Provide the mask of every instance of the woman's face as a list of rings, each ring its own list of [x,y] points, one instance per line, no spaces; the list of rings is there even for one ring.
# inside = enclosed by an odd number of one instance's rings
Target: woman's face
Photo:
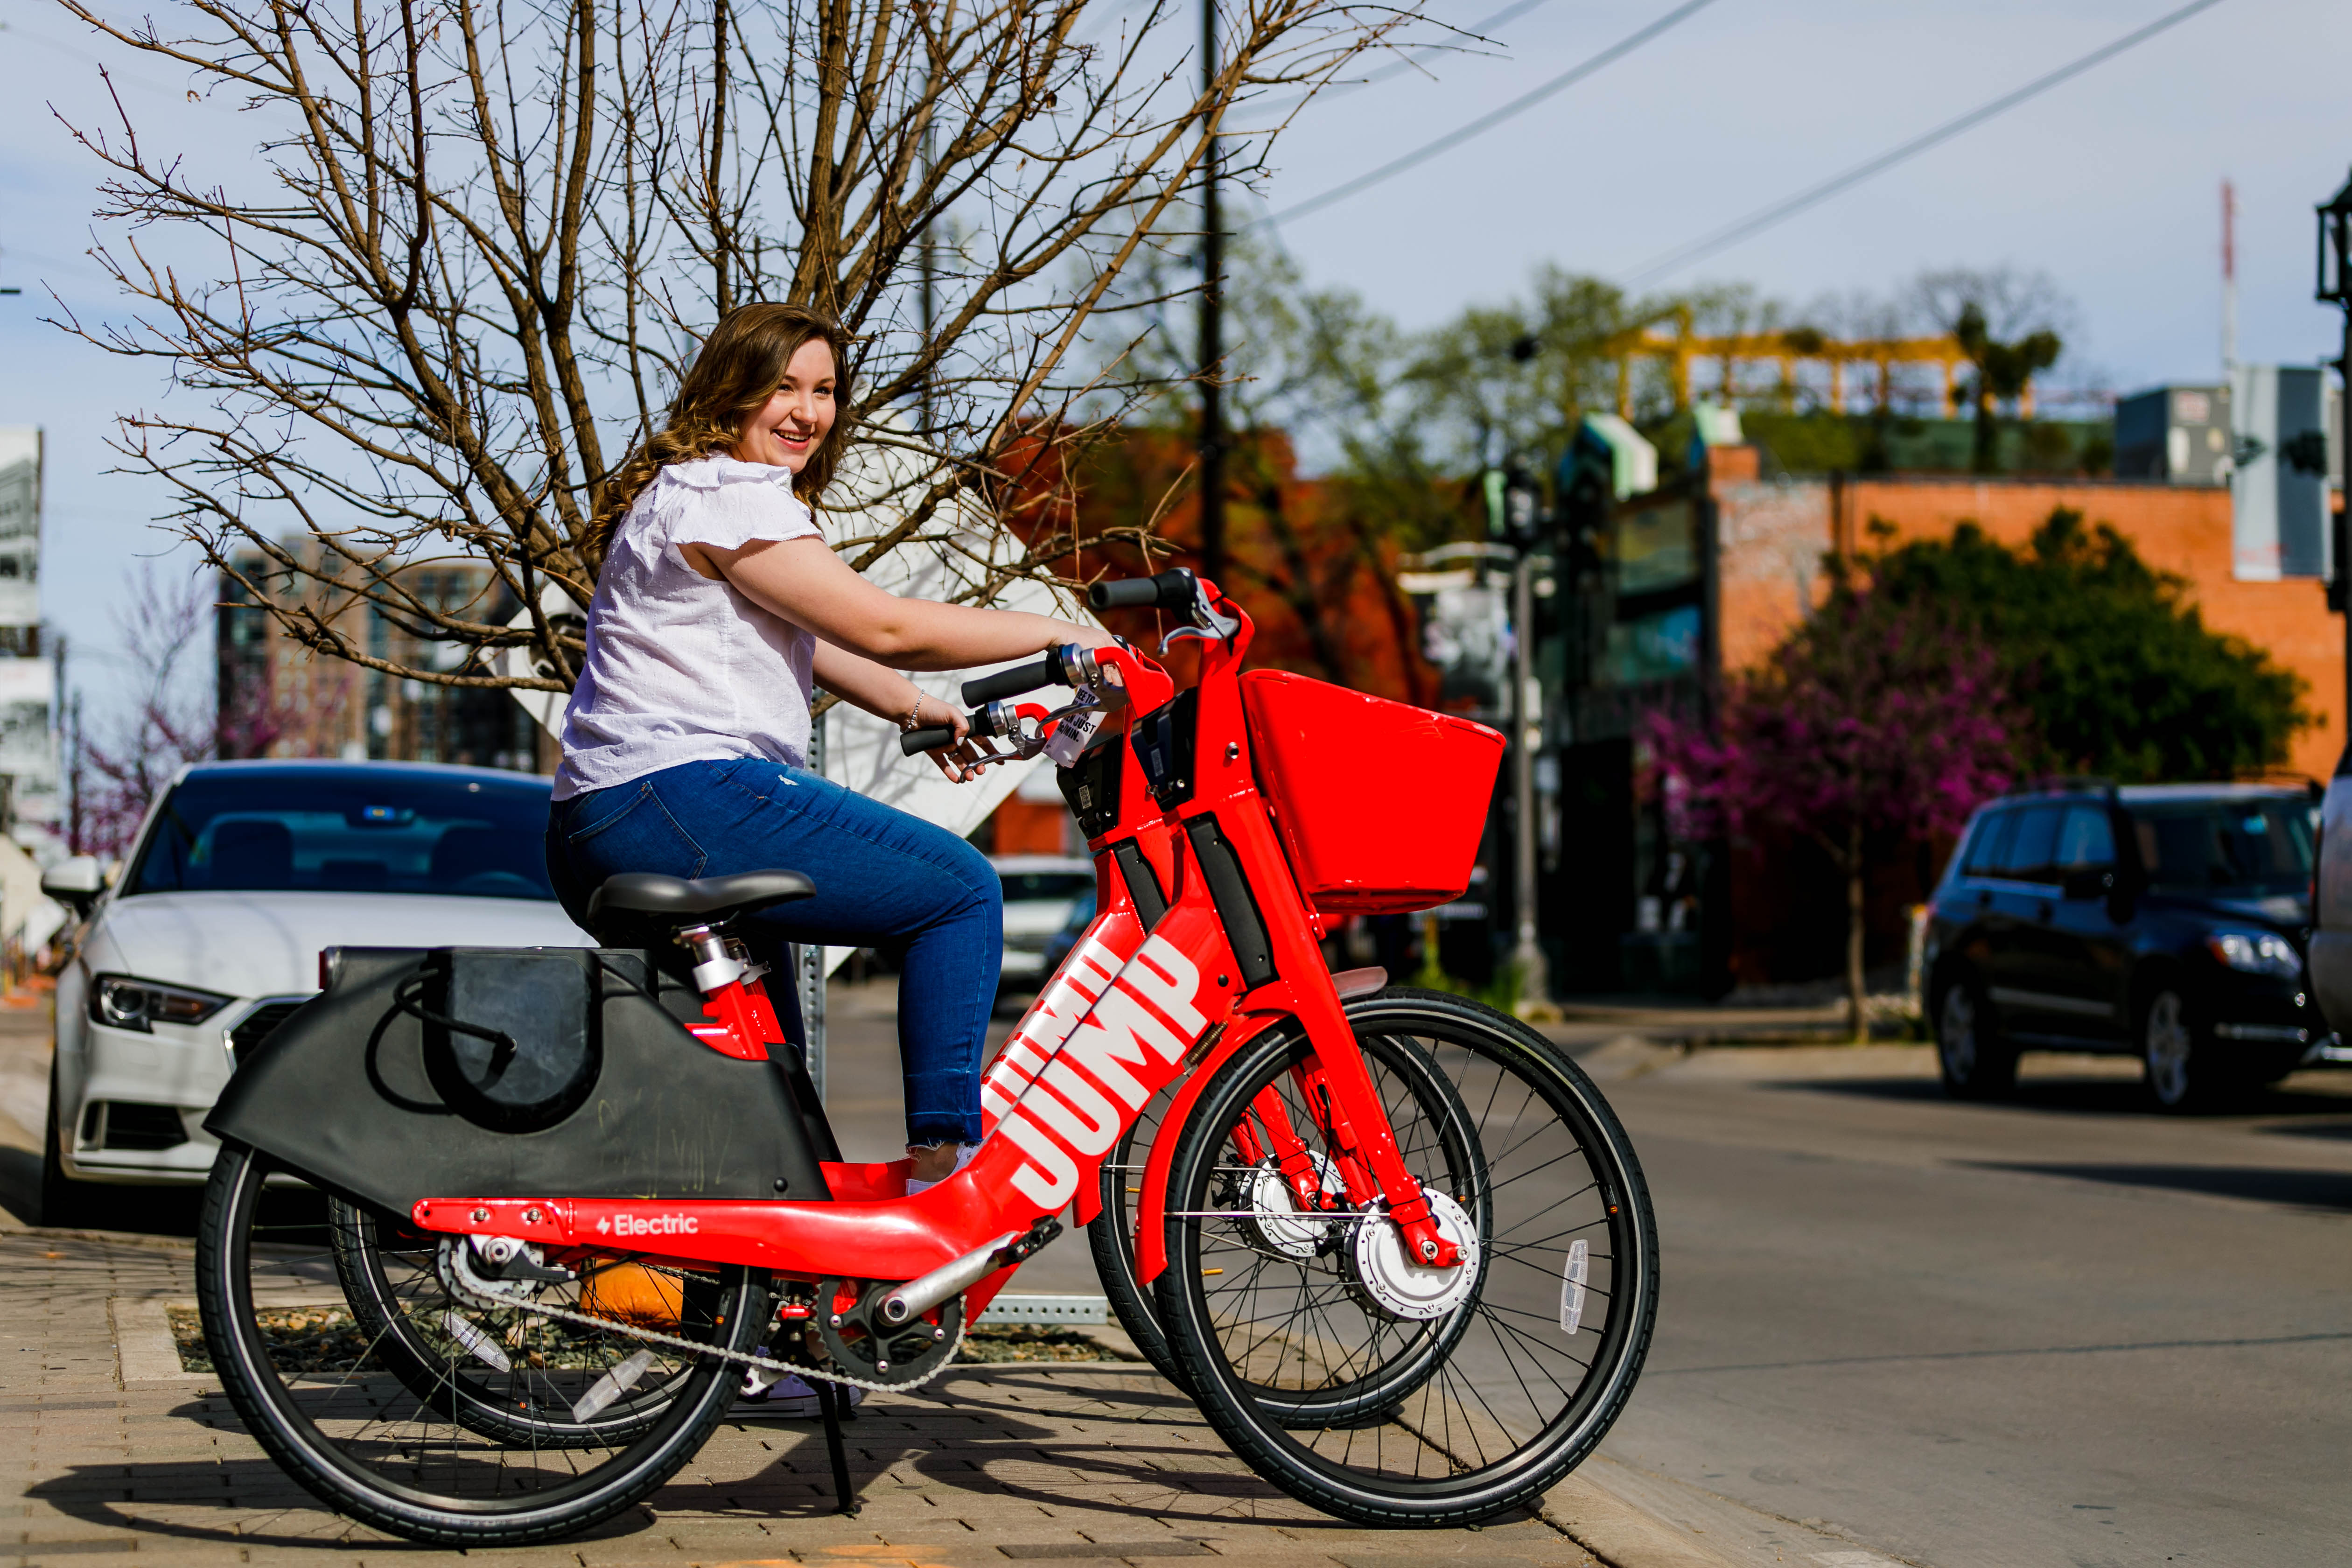
[[[814,338],[803,343],[788,362],[782,382],[761,408],[749,417],[740,430],[736,455],[740,460],[801,470],[829,432],[835,419],[835,388],[836,370],[831,344]]]

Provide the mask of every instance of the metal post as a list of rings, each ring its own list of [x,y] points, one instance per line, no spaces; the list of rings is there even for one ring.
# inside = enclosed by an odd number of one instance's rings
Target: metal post
[[[2339,585],[2352,584],[2352,559],[2347,559],[2347,551],[2352,551],[2352,300],[2344,307],[2344,332],[2338,368],[2342,384],[2339,391],[2338,426],[2343,468],[2343,511],[2330,514],[2331,538],[2336,557],[2331,563],[2334,581]],[[2346,712],[2352,715],[2352,596],[2347,596],[2344,622],[2346,687]]]
[[[824,947],[822,943],[803,943],[794,948],[797,989],[803,1022],[805,1064],[821,1106],[825,1100],[826,982]],[[825,772],[827,715],[817,715],[812,721],[808,760],[809,770],[821,775]]]
[[[1534,758],[1540,742],[1540,716],[1537,705],[1534,663],[1536,643],[1533,584],[1537,557],[1531,550],[1520,553],[1514,566],[1512,612],[1515,628],[1514,767],[1516,947],[1513,957],[1522,1016],[1550,1010],[1547,964],[1538,937],[1536,794],[1534,784]]]
[[[1222,292],[1223,238],[1220,205],[1220,150],[1212,118],[1203,121],[1206,137],[1202,176],[1202,284],[1199,317],[1202,410],[1199,453],[1200,471],[1201,552],[1203,575],[1221,584],[1225,574],[1224,433],[1222,414]],[[1219,110],[1213,100],[1219,74],[1218,12],[1216,0],[1202,0],[1203,94],[1212,98],[1207,112],[1213,118]]]

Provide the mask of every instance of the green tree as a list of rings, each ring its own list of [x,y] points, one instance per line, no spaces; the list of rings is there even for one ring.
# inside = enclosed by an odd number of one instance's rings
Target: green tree
[[[1953,334],[1975,372],[1969,392],[1976,423],[1972,468],[1979,473],[1997,472],[1998,409],[2000,402],[2020,397],[2035,374],[2054,365],[2063,350],[2063,330],[2072,315],[2072,305],[2045,273],[2021,273],[2006,267],[1987,270],[1958,268],[1924,273],[1911,287],[1914,308],[1923,319]]]
[[[1980,635],[2033,720],[2028,761],[2045,771],[2087,773],[2126,782],[2227,778],[2282,763],[2295,732],[2315,721],[2302,701],[2308,684],[2246,641],[2206,628],[2182,578],[2150,566],[2110,524],[2086,525],[2081,512],[2060,508],[2021,550],[2006,547],[1966,521],[1948,540],[1891,544],[1892,527],[1873,521],[1881,548],[1838,570],[1838,596],[1868,590],[1896,603],[1931,606]]]

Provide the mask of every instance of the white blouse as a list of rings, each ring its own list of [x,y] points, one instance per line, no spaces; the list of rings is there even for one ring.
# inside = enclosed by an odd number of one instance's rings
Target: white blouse
[[[759,605],[725,581],[706,578],[687,563],[679,548],[690,542],[737,550],[754,541],[787,541],[820,533],[809,507],[793,496],[789,468],[716,457],[663,467],[615,529],[590,608],[583,665],[566,712],[554,799],[606,788],[687,762],[761,757],[794,766],[806,765],[814,636]]]

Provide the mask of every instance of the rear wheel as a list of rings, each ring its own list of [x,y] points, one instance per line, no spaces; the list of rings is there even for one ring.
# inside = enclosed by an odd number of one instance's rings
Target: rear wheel
[[[531,1324],[517,1344],[469,1349],[465,1391],[422,1398],[394,1365],[436,1344],[427,1334],[404,1343],[387,1321],[364,1329],[339,1289],[331,1224],[316,1207],[288,1215],[282,1194],[263,1193],[273,1163],[242,1145],[224,1144],[207,1187],[196,1252],[196,1289],[213,1367],[249,1431],[288,1474],[338,1512],[410,1539],[453,1546],[514,1545],[559,1539],[616,1515],[650,1495],[694,1455],[730,1406],[740,1372],[709,1350],[749,1351],[768,1313],[766,1280],[733,1265],[680,1275],[680,1321],[665,1331],[707,1350],[591,1334],[583,1345],[564,1345],[551,1321],[521,1313]],[[511,1399],[519,1409],[574,1411],[581,1440],[558,1445],[489,1438],[449,1415],[477,1395]],[[667,1391],[659,1411],[607,1433],[590,1433],[596,1404],[646,1389]]]
[[[1153,1096],[1097,1171],[1099,1211],[1087,1227],[1087,1240],[1109,1308],[1119,1324],[1153,1368],[1181,1387],[1183,1380],[1150,1300],[1150,1290],[1137,1279],[1134,1240],[1136,1206],[1147,1160],[1178,1080]]]
[[[1946,1093],[1955,1099],[1984,1100],[2002,1097],[2014,1090],[2018,1053],[2002,1038],[1980,986],[1971,976],[1962,975],[1947,984],[1937,1009],[1936,1030],[1939,1072]]]
[[[1234,1186],[1254,1173],[1231,1152],[1255,1139],[1262,1095],[1274,1094],[1297,1130],[1328,1150],[1327,1122],[1298,1090],[1297,1070],[1314,1060],[1304,1041],[1276,1037],[1243,1051],[1217,1072],[1181,1136],[1170,1183],[1169,1268],[1157,1283],[1157,1304],[1176,1353],[1210,1422],[1260,1474],[1312,1506],[1359,1522],[1436,1526],[1473,1522],[1534,1501],[1601,1441],[1629,1396],[1647,1350],[1657,1302],[1657,1237],[1646,1190],[1630,1143],[1591,1080],[1543,1038],[1510,1018],[1457,996],[1399,990],[1350,1015],[1370,1062],[1373,1039],[1407,1043],[1445,1081],[1461,1126],[1414,1096],[1383,1091],[1401,1152],[1441,1213],[1441,1230],[1465,1242],[1466,1273],[1417,1267],[1402,1256],[1394,1227],[1376,1214],[1336,1219],[1345,1244],[1303,1258],[1268,1247]],[[1321,1421],[1285,1418],[1271,1394],[1329,1405]],[[1379,1397],[1343,1397],[1385,1370],[1409,1368]],[[1465,1152],[1475,1160],[1466,1185],[1448,1165]]]
[[[359,1335],[374,1346],[373,1355],[415,1397],[476,1434],[509,1446],[552,1448],[604,1448],[641,1435],[657,1422],[685,1370],[667,1379],[647,1378],[583,1422],[573,1415],[573,1401],[558,1383],[528,1375],[558,1368],[614,1365],[642,1347],[627,1335],[556,1322],[519,1307],[485,1307],[452,1295],[436,1265],[440,1238],[338,1199],[329,1204],[329,1227],[338,1276]],[[637,1266],[602,1260],[581,1272],[592,1283],[602,1271],[626,1268],[667,1294],[667,1310],[649,1316],[669,1323],[686,1316],[687,1275],[652,1273]],[[534,1300],[582,1311],[581,1285],[546,1287]]]

